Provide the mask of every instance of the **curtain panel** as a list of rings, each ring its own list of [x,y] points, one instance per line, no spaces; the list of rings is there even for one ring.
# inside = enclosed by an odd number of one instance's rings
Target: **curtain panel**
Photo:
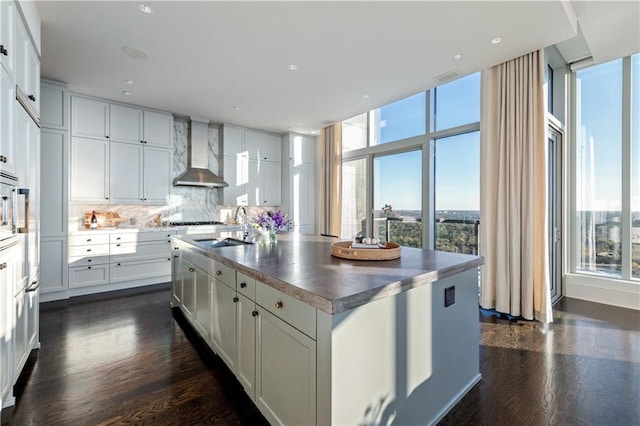
[[[480,254],[485,257],[485,264],[482,268],[480,305],[485,308],[547,323],[552,321],[548,264],[547,219],[547,148],[544,94],[544,64],[543,51],[539,50],[496,66],[482,72],[481,142],[480,223]]]
[[[337,123],[322,129],[321,134],[322,148],[322,152],[320,160],[320,168],[323,173],[320,180],[320,193],[322,193],[320,211],[320,219],[321,233],[332,235],[340,236],[341,232],[341,216],[342,208],[341,204],[342,190],[342,130],[341,123]]]

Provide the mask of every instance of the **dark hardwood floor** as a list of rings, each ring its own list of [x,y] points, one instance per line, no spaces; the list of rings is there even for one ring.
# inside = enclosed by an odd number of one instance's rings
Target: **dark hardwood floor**
[[[76,298],[69,301],[45,303],[41,306],[40,329],[41,350],[34,352],[16,390],[16,407],[2,411],[2,424],[24,425],[195,424],[267,424],[223,362],[208,349],[178,314],[174,316],[168,305],[170,287],[162,285],[137,290]],[[532,322],[503,319],[484,312],[480,314],[480,367],[483,378],[442,421],[442,425],[512,425],[640,425],[640,312],[571,299],[564,299],[554,307],[555,322],[548,326]]]

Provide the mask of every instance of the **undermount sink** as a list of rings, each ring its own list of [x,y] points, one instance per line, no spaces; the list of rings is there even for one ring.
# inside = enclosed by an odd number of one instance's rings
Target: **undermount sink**
[[[222,239],[202,239],[194,240],[204,244],[211,248],[229,247],[234,246],[251,245],[252,243],[232,238],[226,238]]]

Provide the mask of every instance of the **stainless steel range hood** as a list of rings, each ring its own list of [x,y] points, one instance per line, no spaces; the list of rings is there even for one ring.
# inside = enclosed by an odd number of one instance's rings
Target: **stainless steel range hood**
[[[227,187],[228,185],[224,180],[212,172],[208,167],[208,121],[201,119],[190,117],[189,134],[187,144],[187,170],[175,178],[173,182],[174,186],[192,186],[213,188],[216,187]]]

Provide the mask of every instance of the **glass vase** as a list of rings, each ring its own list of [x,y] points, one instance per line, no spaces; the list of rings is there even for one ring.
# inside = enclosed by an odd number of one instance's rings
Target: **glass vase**
[[[275,229],[270,229],[268,232],[269,242],[273,243],[277,242],[277,230]]]

